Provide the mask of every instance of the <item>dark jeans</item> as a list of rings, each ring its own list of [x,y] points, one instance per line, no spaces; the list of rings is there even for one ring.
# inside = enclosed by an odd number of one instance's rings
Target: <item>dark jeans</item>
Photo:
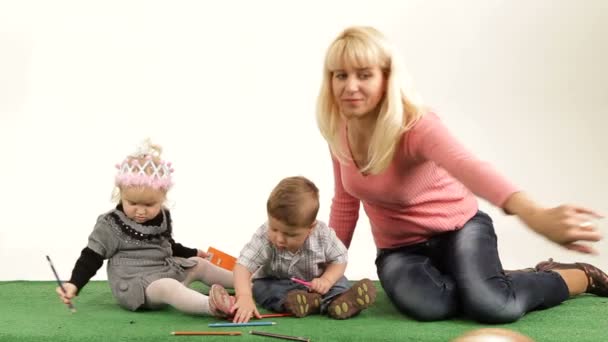
[[[266,309],[276,312],[284,312],[286,311],[283,305],[288,292],[294,290],[308,290],[305,286],[294,282],[289,279],[265,278],[253,279],[252,293],[255,300],[259,305]],[[321,313],[325,313],[333,298],[349,289],[351,285],[345,277],[342,277],[334,284],[326,294],[322,296],[321,307]]]
[[[557,305],[569,297],[568,289],[563,279],[556,272],[514,272],[507,275],[503,270],[497,251],[497,241],[491,218],[486,214],[480,211],[467,222],[462,229],[441,234],[423,243],[392,249],[379,249],[376,261],[377,270],[380,281],[389,298],[399,311],[417,320],[430,321],[447,319],[463,313],[475,321],[486,323],[506,323],[515,321],[531,310],[548,308]]]

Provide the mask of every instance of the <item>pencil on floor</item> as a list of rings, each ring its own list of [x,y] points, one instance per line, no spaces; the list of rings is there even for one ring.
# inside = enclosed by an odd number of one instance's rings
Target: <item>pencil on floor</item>
[[[291,313],[271,313],[267,314],[261,314],[260,317],[261,315],[260,319],[270,318],[287,317],[291,317],[295,316]],[[233,317],[226,317],[226,321],[227,320],[231,322],[233,319]]]
[[[261,314],[261,318],[267,318],[284,317],[290,317],[295,316],[291,313],[273,313],[269,314]]]
[[[207,325],[210,327],[231,327],[250,326],[263,326],[276,325],[276,322],[262,321],[258,321],[256,322],[236,323],[211,323]]]
[[[306,342],[310,342],[310,339],[305,337],[292,336],[279,334],[270,333],[259,331],[249,331],[250,334],[268,337],[272,337],[280,339],[282,339],[294,341]]]
[[[240,335],[243,333],[237,331],[231,332],[221,332],[201,331],[174,331],[176,332],[171,332],[171,335],[180,336],[185,336],[206,335],[224,335],[235,336]]]

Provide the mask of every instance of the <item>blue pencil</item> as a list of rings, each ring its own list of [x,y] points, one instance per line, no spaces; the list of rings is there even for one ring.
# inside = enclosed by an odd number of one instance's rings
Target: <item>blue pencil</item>
[[[277,322],[263,321],[259,321],[257,322],[237,323],[211,323],[207,325],[210,327],[230,327],[249,326],[264,326],[275,325],[276,323]]]

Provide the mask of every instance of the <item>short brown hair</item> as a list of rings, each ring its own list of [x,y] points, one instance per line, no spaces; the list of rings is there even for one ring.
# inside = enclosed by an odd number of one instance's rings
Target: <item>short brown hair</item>
[[[269,215],[289,226],[296,227],[307,227],[312,225],[316,219],[319,207],[319,190],[313,182],[304,177],[297,176],[282,179],[272,191],[267,201],[267,211]]]

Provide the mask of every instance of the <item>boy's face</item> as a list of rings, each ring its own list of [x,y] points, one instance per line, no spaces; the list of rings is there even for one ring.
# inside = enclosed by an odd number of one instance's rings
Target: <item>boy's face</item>
[[[268,233],[268,238],[273,245],[279,249],[283,250],[286,249],[293,253],[297,252],[302,246],[316,224],[316,220],[310,227],[295,227],[289,226],[269,215],[268,216],[268,222],[269,226]]]

